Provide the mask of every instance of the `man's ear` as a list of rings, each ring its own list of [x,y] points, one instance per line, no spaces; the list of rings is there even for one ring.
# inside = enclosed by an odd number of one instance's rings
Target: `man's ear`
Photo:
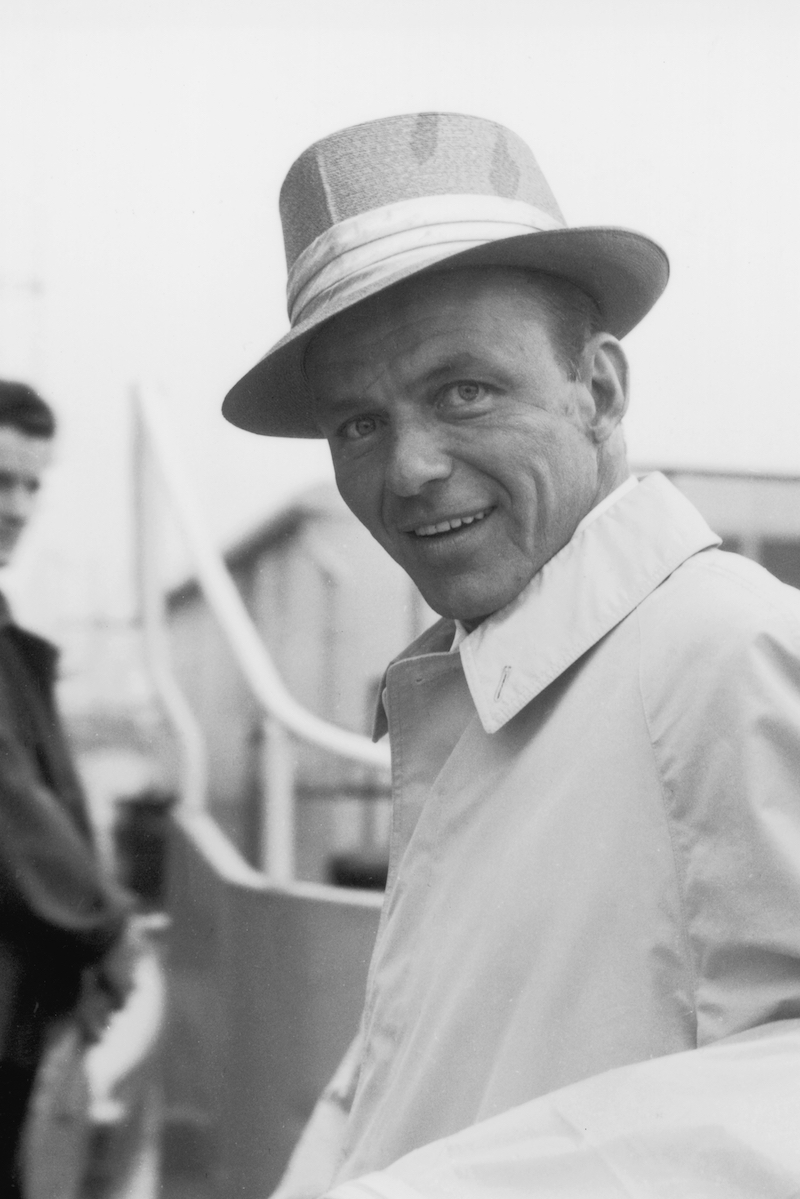
[[[629,369],[627,359],[620,342],[609,333],[601,333],[593,337],[586,349],[584,381],[594,401],[594,414],[589,423],[590,432],[598,444],[606,441],[618,427],[627,409],[629,397],[628,388]]]

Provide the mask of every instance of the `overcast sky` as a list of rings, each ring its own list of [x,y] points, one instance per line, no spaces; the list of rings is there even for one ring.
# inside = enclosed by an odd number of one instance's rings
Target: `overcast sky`
[[[666,296],[628,341],[633,370],[633,400],[627,431],[634,461],[800,473],[800,390],[795,372],[800,317],[800,6],[792,0],[484,0],[364,0],[291,0],[133,3],[0,0],[0,372],[28,376],[52,399],[62,416],[60,459],[21,570],[29,609],[42,608],[41,591],[58,587],[60,612],[115,611],[126,605],[128,394],[135,382],[158,389],[214,536],[226,542],[328,467],[323,445],[253,438],[225,425],[217,411],[226,389],[285,331],[285,270],[276,196],[288,166],[310,142],[344,125],[399,112],[445,110],[472,112],[507,124],[529,141],[571,224],[616,223],[646,231],[668,248],[673,274]]]

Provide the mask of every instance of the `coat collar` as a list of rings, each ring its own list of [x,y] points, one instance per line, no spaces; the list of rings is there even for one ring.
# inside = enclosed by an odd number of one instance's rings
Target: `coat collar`
[[[487,734],[496,732],[631,612],[682,563],[701,550],[721,543],[694,507],[661,473],[647,476],[576,534],[536,575],[516,599],[476,628],[459,646],[463,669],[481,722]],[[454,621],[444,619],[425,632],[396,661],[449,650],[454,634]],[[376,737],[386,732],[386,720],[381,703],[375,725]]]

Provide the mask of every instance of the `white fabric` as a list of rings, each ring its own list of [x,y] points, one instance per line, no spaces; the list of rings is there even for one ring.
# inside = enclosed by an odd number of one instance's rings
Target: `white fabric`
[[[420,268],[477,245],[504,238],[564,227],[558,220],[526,202],[499,197],[467,194],[429,196],[401,201],[342,220],[322,233],[300,254],[290,269],[287,285],[287,306],[292,326],[300,322],[309,306],[327,293],[339,296],[363,290],[371,280],[378,289],[400,268],[410,264]]]
[[[589,511],[577,525],[573,537],[589,526],[599,517],[639,483],[636,476],[630,475],[625,481],[612,491]]]
[[[665,1199],[792,1199],[800,1193],[800,1021],[785,1021],[746,1038],[736,1037],[702,1051],[673,1055],[607,1073],[550,1094],[408,1155],[387,1169],[335,1187],[327,1199],[497,1199]]]

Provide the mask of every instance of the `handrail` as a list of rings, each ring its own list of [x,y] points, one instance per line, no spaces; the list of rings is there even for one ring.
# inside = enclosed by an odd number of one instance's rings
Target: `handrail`
[[[389,750],[382,744],[374,744],[363,735],[339,728],[308,711],[288,692],[217,549],[213,546],[200,519],[180,462],[172,452],[164,427],[164,418],[148,395],[141,391],[135,398],[137,414],[149,448],[158,467],[162,483],[168,490],[177,519],[189,547],[200,587],[223,632],[240,670],[260,707],[282,727],[304,741],[343,758],[383,771],[390,769]]]
[[[152,477],[152,464],[147,453],[147,434],[141,412],[134,403],[134,463],[133,482],[134,486],[136,578],[145,660],[157,693],[175,733],[179,756],[179,778],[182,804],[189,810],[201,812],[205,804],[208,776],[207,756],[202,732],[198,722],[169,667],[164,621],[164,599],[158,571],[157,536],[159,517]]]

